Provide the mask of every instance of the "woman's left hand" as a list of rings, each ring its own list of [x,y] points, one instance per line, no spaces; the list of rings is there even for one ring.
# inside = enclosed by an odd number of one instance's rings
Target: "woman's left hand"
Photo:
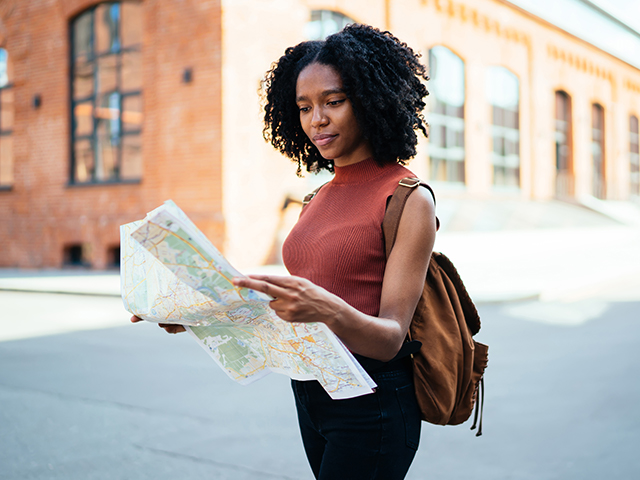
[[[159,327],[164,329],[167,333],[174,334],[187,331],[183,325],[175,324],[169,324],[159,323]],[[135,315],[130,318],[131,323],[137,323],[145,320]]]
[[[232,280],[235,286],[252,289],[274,297],[270,304],[278,316],[285,321],[306,323],[311,322],[321,322],[328,323],[337,313],[343,301],[338,297],[308,280],[300,277],[290,276],[256,275],[252,275],[245,277],[237,277]]]

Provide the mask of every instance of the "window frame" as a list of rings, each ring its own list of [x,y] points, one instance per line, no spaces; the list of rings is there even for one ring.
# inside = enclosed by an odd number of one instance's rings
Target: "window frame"
[[[521,84],[520,79],[512,70],[500,65],[492,65],[487,68],[486,82],[490,81],[489,76],[494,72],[510,75],[517,85],[517,103],[514,108],[508,108],[492,103],[489,87],[487,84],[487,101],[490,111],[491,152],[490,154],[492,170],[492,185],[495,190],[521,190],[521,147],[520,138],[521,116],[520,108],[521,96]],[[500,183],[495,182],[497,178],[496,171],[502,169],[503,178],[507,181]],[[515,144],[515,153],[508,153],[508,142]],[[517,167],[509,166],[510,161],[513,157],[517,157]],[[502,143],[501,153],[496,151],[496,145]],[[507,182],[511,172],[511,178],[515,178],[515,184]],[[516,119],[512,124],[508,124],[508,118]]]
[[[604,106],[594,101],[591,105],[591,153],[592,175],[592,196],[603,200],[607,198],[606,180],[606,160],[605,141],[606,123]],[[596,155],[596,145],[599,150],[599,159]],[[599,133],[599,138],[596,138],[596,132]],[[600,112],[598,114],[596,120],[596,112]],[[600,126],[595,124],[600,122]]]
[[[629,184],[630,190],[630,196],[635,197],[640,197],[640,120],[637,115],[631,114],[629,117],[629,158],[630,180]],[[633,125],[635,119],[635,130],[634,132]],[[634,181],[634,177],[638,178]]]
[[[574,174],[573,141],[573,134],[572,97],[567,91],[560,89],[554,91],[554,140],[555,162],[555,182],[556,196],[574,196]],[[558,97],[563,97],[565,118],[559,118]],[[563,130],[559,128],[559,122],[566,123],[566,129]],[[561,148],[566,147],[566,154],[561,157]],[[559,142],[561,134],[564,136],[564,143]],[[565,164],[561,166],[560,158],[564,158]]]
[[[430,97],[428,114],[429,132],[428,154],[429,158],[429,176],[431,180],[451,187],[455,186],[465,188],[467,184],[466,168],[467,164],[466,135],[466,104],[467,100],[466,81],[467,70],[465,60],[447,46],[442,44],[431,45],[428,51],[427,56],[432,79],[435,81],[437,76],[437,61],[435,69],[433,63],[434,49],[439,48],[445,49],[459,60],[462,66],[461,76],[463,97],[462,105],[458,106],[446,102],[441,98],[439,98],[436,90],[432,88]],[[438,174],[444,173],[444,179]]]
[[[69,171],[67,187],[118,184],[139,184],[143,175],[131,178],[122,178],[123,152],[123,140],[128,136],[138,136],[141,143],[143,130],[142,125],[136,129],[125,129],[123,119],[124,112],[123,106],[127,98],[139,96],[142,112],[142,76],[140,80],[140,88],[124,90],[122,82],[123,56],[131,52],[142,52],[142,41],[123,48],[122,43],[122,5],[126,3],[142,5],[139,0],[109,0],[96,3],[78,13],[68,21],[69,56],[68,73],[70,143],[69,148]],[[99,179],[97,164],[99,141],[99,127],[101,118],[99,111],[107,107],[99,105],[100,97],[106,98],[114,94],[118,95],[118,128],[118,137],[117,157],[114,168],[115,174],[104,179]],[[85,14],[90,15],[90,29],[88,63],[91,67],[92,94],[78,97],[74,93],[76,68],[76,22]],[[102,52],[97,52],[96,26],[95,21],[98,8],[105,5],[109,6],[118,5],[119,9],[118,16],[117,33],[118,37],[117,48],[112,47]],[[77,170],[76,146],[78,141],[90,140],[93,157],[93,168],[86,181],[78,181]],[[97,92],[97,79],[100,75],[99,64],[100,59],[113,56],[115,60],[115,88],[110,92]],[[78,117],[75,110],[81,104],[89,104],[91,108],[90,122],[92,126],[89,134],[77,135]]]
[[[0,86],[0,137],[8,137],[12,140],[14,125],[11,125],[10,129],[5,130],[3,126],[2,117],[2,98],[5,92],[11,91],[14,95],[12,106],[13,110],[12,114],[13,116],[12,123],[15,124],[15,95],[14,84],[12,81],[10,73],[10,62],[8,50],[4,47],[0,47],[6,54],[7,83]],[[15,182],[14,171],[14,163],[13,150],[12,148],[11,157],[9,163],[12,171],[10,183],[1,183],[1,177],[0,180],[0,191],[9,191],[13,190]],[[4,161],[1,150],[0,152],[0,164]]]

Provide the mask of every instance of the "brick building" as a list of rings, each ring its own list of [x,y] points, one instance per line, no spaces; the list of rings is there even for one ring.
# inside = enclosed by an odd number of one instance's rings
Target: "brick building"
[[[285,208],[286,199],[298,198],[323,178],[296,178],[295,167],[263,141],[258,93],[261,77],[285,47],[306,39],[321,37],[352,20],[388,29],[423,54],[432,74],[427,116],[431,130],[410,167],[447,195],[535,199],[595,197],[604,200],[634,201],[640,194],[638,166],[638,119],[640,115],[640,55],[630,55],[538,12],[527,11],[523,1],[483,0],[124,0],[116,3],[91,0],[0,0],[0,230],[0,267],[57,267],[67,264],[104,268],[118,263],[119,225],[139,218],[171,197],[239,268],[277,261],[281,237],[296,216],[296,208]],[[640,53],[640,34],[586,2],[571,0],[585,8],[591,19],[625,39],[624,44]]]

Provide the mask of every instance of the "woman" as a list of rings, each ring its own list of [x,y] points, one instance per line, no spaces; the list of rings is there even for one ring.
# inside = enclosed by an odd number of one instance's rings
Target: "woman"
[[[274,297],[271,306],[282,319],[293,322],[324,322],[356,356],[379,386],[373,394],[346,400],[331,400],[318,383],[292,381],[304,445],[314,475],[320,479],[403,479],[416,452],[420,433],[420,416],[415,398],[409,357],[395,358],[403,344],[424,283],[436,231],[433,197],[423,188],[410,195],[399,226],[397,240],[387,262],[381,226],[388,197],[392,195],[400,179],[415,175],[398,163],[415,156],[416,127],[426,133],[422,112],[427,91],[420,79],[427,77],[413,50],[388,33],[363,25],[351,25],[321,42],[305,42],[287,49],[266,77],[265,135],[278,150],[313,172],[323,169],[335,172],[335,178],[323,187],[303,210],[298,222],[283,245],[283,260],[292,277],[256,276],[234,279],[236,285],[261,291]]]
[[[336,174],[333,180],[324,186],[303,210],[298,222],[283,245],[283,258],[291,277],[253,275],[233,280],[236,286],[251,288],[275,297],[270,305],[283,320],[293,322],[324,322],[349,348],[378,385],[375,393],[351,399],[332,401],[317,381],[292,381],[303,442],[312,471],[317,479],[403,479],[418,447],[421,419],[416,401],[409,357],[398,354],[403,344],[424,283],[436,232],[434,201],[427,189],[418,189],[406,202],[392,254],[386,259],[381,226],[388,198],[392,195],[400,179],[414,175],[400,164],[416,155],[416,128],[427,134],[422,112],[427,91],[421,80],[427,74],[412,49],[388,33],[363,25],[351,25],[323,41],[305,42],[288,49],[266,76],[265,137],[281,152],[311,172],[326,169]],[[185,329],[178,325],[162,325],[171,334]]]

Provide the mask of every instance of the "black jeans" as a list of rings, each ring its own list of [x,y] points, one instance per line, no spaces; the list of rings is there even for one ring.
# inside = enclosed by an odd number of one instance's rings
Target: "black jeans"
[[[403,480],[417,451],[420,436],[421,418],[415,395],[411,366],[407,359],[394,362],[381,370],[370,374],[378,386],[375,393],[350,399],[332,400],[317,381],[292,381],[301,432],[305,450],[312,470],[318,480]]]

